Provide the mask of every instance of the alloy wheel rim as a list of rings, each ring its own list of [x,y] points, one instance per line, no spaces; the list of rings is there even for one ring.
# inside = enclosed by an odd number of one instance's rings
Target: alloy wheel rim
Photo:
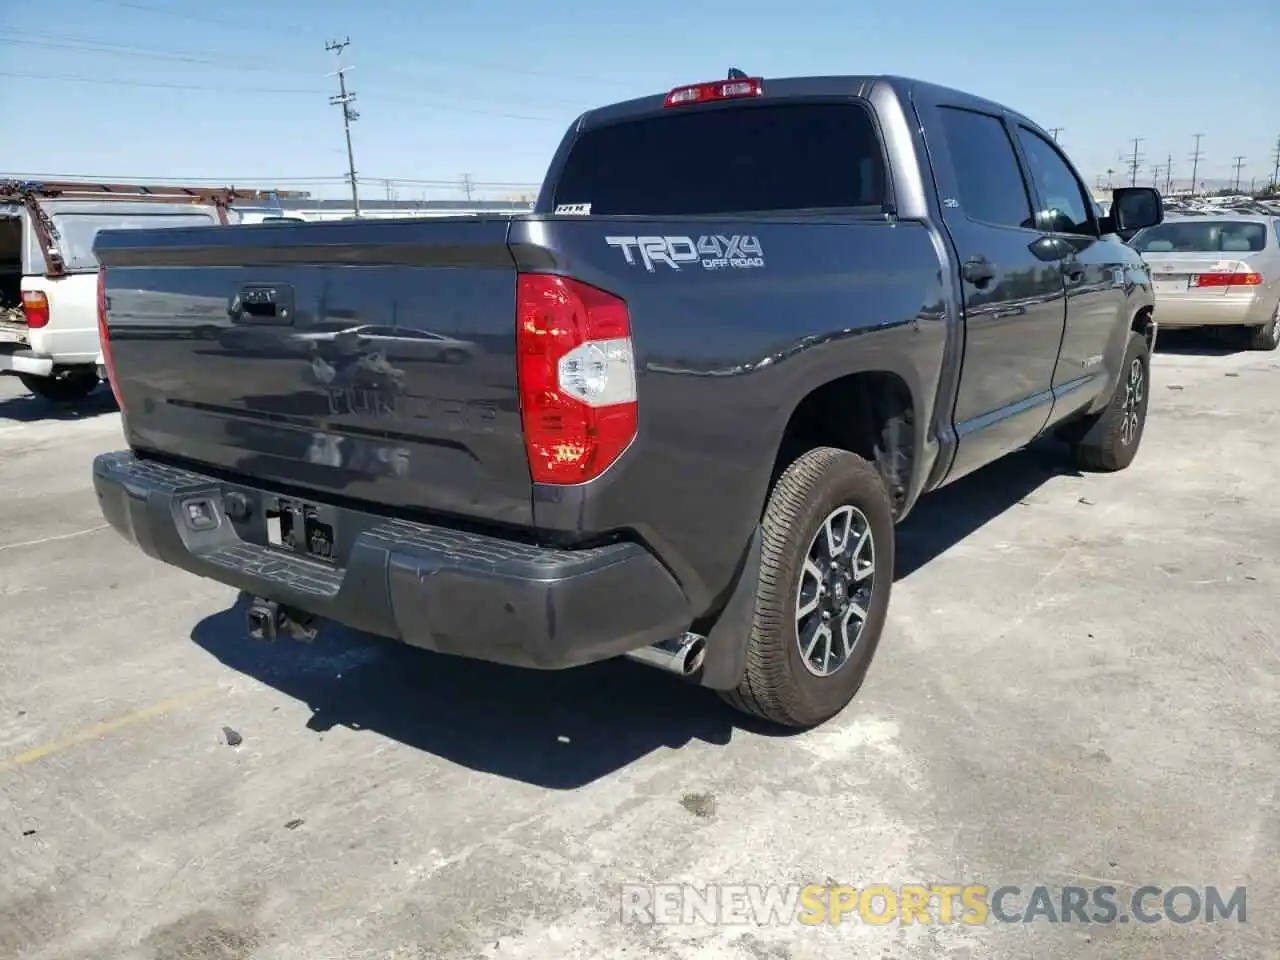
[[[1120,438],[1123,445],[1128,445],[1135,440],[1140,429],[1140,411],[1145,392],[1145,372],[1141,359],[1135,358],[1131,363],[1127,377],[1125,398],[1122,408],[1122,422]]]
[[[796,638],[802,662],[811,674],[818,677],[830,677],[853,659],[863,639],[875,583],[876,545],[867,516],[853,505],[843,505],[832,511],[823,522],[809,544],[799,579],[795,609]]]

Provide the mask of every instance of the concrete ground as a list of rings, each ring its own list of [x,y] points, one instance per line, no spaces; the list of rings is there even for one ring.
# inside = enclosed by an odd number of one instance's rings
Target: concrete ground
[[[120,423],[107,395],[80,416],[61,415],[0,377],[0,866],[0,957],[189,960],[463,957],[568,958],[1247,958],[1280,955],[1280,773],[1280,446],[1280,355],[1230,353],[1193,339],[1170,340],[1155,361],[1151,419],[1136,465],[1118,476],[1074,475],[1056,447],[1023,452],[925,501],[900,532],[900,570],[882,650],[859,699],[835,722],[803,735],[782,735],[737,717],[712,696],[626,662],[550,676],[448,659],[334,631],[313,645],[255,645],[244,638],[233,591],[153,563],[101,524],[88,471],[93,454],[121,446]],[[972,883],[1023,888],[1005,910],[1023,910],[1032,887],[1115,885],[1121,907],[1140,886],[1247,887],[1247,922],[980,925],[622,924],[621,885],[668,882],[781,884]]]

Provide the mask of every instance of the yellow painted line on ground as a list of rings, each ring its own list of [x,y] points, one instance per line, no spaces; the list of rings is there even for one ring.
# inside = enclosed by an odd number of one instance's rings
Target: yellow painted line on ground
[[[120,730],[184,707],[190,706],[213,695],[221,690],[221,686],[210,686],[189,691],[89,727],[60,739],[48,742],[7,758],[0,758],[0,773],[29,764],[87,742],[99,739]]]

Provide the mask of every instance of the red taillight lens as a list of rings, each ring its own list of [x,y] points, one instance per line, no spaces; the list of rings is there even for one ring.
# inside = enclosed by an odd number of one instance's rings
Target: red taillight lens
[[[542,274],[520,274],[517,283],[517,331],[518,375],[522,424],[533,481],[548,484],[574,484],[594,479],[614,463],[635,437],[638,428],[636,386],[629,314],[624,300],[577,280]]]
[[[694,84],[673,89],[666,96],[664,106],[671,107],[697,103],[719,101],[759,96],[763,95],[763,82],[761,78],[746,78]]]
[[[1230,273],[1200,274],[1194,278],[1192,286],[1197,288],[1208,287],[1243,286],[1257,286],[1262,284],[1264,278],[1259,274],[1251,272],[1247,273]]]
[[[23,314],[28,327],[32,329],[44,328],[49,323],[50,315],[49,303],[46,294],[40,291],[23,291],[21,295]]]
[[[98,324],[103,362],[109,383],[119,408],[124,411],[124,405],[118,385],[112,355],[107,322],[107,305],[105,271],[105,267],[100,267],[98,275],[97,301]]]

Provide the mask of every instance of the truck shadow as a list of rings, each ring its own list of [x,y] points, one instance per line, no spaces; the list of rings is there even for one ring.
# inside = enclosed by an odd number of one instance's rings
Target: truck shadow
[[[1055,476],[1080,476],[1071,461],[1065,445],[1050,437],[1037,441],[1027,448],[1006,456],[943,488],[922,497],[897,530],[895,580],[906,578],[998,516],[1017,505]]]
[[[622,658],[565,671],[533,671],[436,654],[328,624],[311,645],[283,639],[272,645],[249,640],[245,627],[246,597],[229,609],[205,618],[192,630],[191,639],[225,665],[310,706],[309,729],[321,733],[337,726],[370,731],[468,768],[556,790],[576,789],[616,771],[661,748],[677,749],[694,740],[725,746],[738,730],[766,736],[785,736],[793,732],[737,713],[708,692]],[[1057,475],[1071,471],[1060,445],[1047,442],[1006,458],[922,500],[899,532],[897,577],[910,574]]]
[[[15,396],[0,396],[0,421],[28,423],[55,420],[85,420],[119,411],[110,387],[101,384],[83,400],[67,404],[54,403],[35,395],[23,392]]]
[[[245,597],[237,604],[198,623],[191,639],[227,666],[308,704],[313,713],[306,727],[319,733],[338,726],[369,731],[469,768],[556,790],[575,789],[608,775],[661,748],[679,748],[696,739],[719,745],[728,744],[736,728],[771,736],[788,732],[736,713],[712,693],[628,660],[615,660],[563,671],[526,670],[432,653],[328,624],[311,645],[284,639],[272,645],[250,640],[245,631]]]

